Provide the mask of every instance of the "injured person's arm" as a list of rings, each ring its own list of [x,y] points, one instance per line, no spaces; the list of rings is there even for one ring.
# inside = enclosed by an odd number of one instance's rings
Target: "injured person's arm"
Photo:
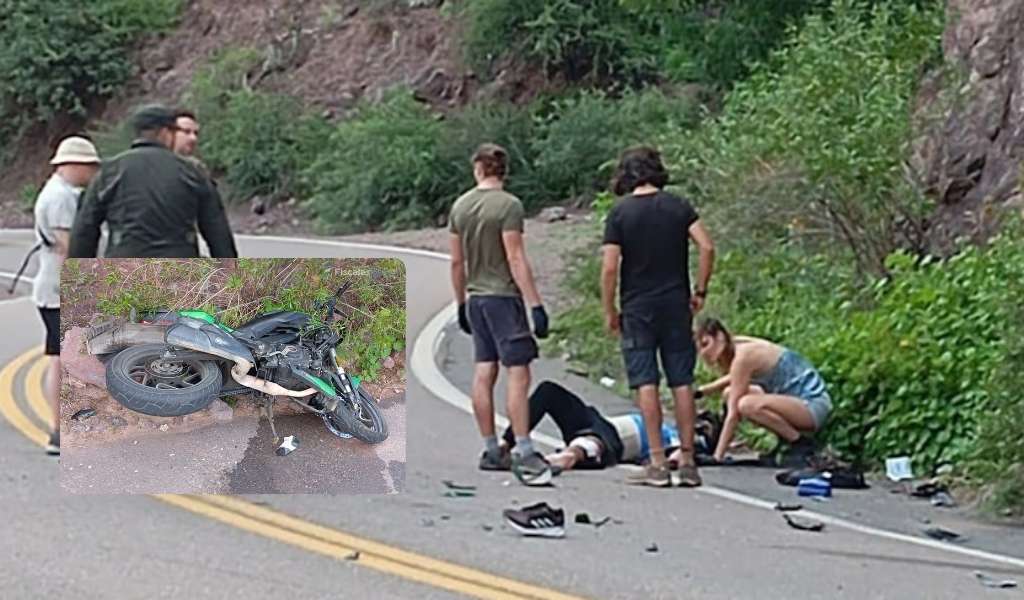
[[[577,467],[582,468],[601,468],[605,466],[602,460],[604,446],[599,437],[592,435],[584,435],[572,439],[566,448],[558,452],[550,454],[545,457],[549,463],[563,470],[570,470]]]

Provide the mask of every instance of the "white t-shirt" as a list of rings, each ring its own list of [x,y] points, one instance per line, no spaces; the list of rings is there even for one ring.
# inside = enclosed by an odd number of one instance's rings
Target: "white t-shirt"
[[[82,189],[71,185],[55,172],[42,189],[37,199],[34,210],[37,241],[42,241],[40,231],[52,245],[56,240],[55,229],[71,230]],[[43,308],[60,308],[60,270],[62,260],[55,247],[49,247],[44,244],[39,253],[39,269],[34,280],[33,299],[36,305]]]

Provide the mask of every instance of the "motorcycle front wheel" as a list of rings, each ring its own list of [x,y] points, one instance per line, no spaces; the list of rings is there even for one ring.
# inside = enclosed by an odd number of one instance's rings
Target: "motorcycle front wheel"
[[[325,422],[329,429],[337,435],[347,434],[367,443],[374,444],[386,440],[389,434],[387,424],[377,403],[362,387],[357,387],[357,399],[354,410],[348,402],[340,401],[334,411],[322,414]]]
[[[108,363],[106,369],[107,390],[115,400],[130,410],[148,415],[167,417],[186,415],[204,409],[217,397],[223,382],[221,371],[216,362],[190,358],[183,360],[167,359],[163,356],[167,347],[161,344],[146,344],[130,347],[116,354]]]

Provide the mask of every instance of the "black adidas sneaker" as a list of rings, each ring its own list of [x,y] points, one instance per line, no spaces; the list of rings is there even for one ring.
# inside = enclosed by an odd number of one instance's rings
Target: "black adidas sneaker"
[[[534,536],[558,538],[564,537],[564,510],[551,508],[546,501],[519,509],[507,509],[503,511],[503,515],[509,526],[524,536]]]

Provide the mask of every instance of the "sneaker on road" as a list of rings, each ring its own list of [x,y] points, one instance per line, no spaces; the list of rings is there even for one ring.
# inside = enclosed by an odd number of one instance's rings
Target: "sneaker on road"
[[[702,481],[697,468],[696,464],[685,465],[687,464],[681,464],[678,473],[680,487],[698,487],[702,485]]]
[[[632,485],[645,485],[655,487],[671,487],[672,483],[671,478],[671,473],[666,465],[658,465],[649,464],[641,468],[631,471],[626,478],[626,483]]]
[[[525,536],[556,537],[564,537],[564,511],[560,509],[554,509],[544,502],[518,509],[507,509],[502,512],[507,524],[513,529]]]
[[[45,450],[47,455],[58,456],[60,455],[60,436],[59,431],[51,433],[47,444]]]
[[[528,486],[543,486],[550,485],[553,475],[551,467],[547,460],[539,453],[535,452],[527,456],[523,456],[513,453],[511,459],[511,467],[512,471],[519,481]]]
[[[482,453],[479,463],[479,469],[486,471],[507,471],[511,469],[512,459],[507,449],[502,449],[497,456],[494,455],[486,450]]]

